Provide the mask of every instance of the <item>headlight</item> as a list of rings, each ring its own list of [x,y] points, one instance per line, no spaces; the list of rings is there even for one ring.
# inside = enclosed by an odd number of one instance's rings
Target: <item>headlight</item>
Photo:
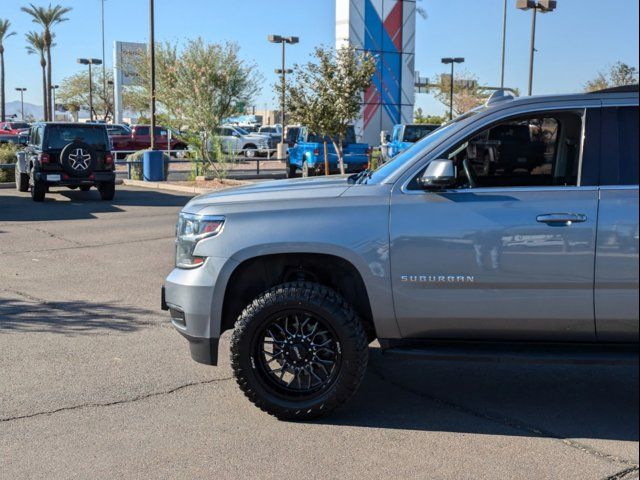
[[[176,235],[176,267],[181,268],[194,268],[203,264],[206,257],[192,256],[198,242],[202,239],[218,235],[222,230],[224,223],[224,217],[216,216],[206,216],[181,213],[178,221]]]

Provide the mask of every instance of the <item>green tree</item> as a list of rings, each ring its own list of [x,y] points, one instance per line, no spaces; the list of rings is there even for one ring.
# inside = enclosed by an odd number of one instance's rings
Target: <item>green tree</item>
[[[489,98],[490,93],[482,89],[476,77],[465,72],[463,72],[455,76],[454,86],[453,110],[455,115],[460,115],[484,103]],[[434,95],[436,99],[442,103],[449,109],[451,102],[450,98],[451,84],[451,75],[441,75],[434,87]]]
[[[590,92],[613,87],[638,84],[638,69],[622,62],[618,61],[605,72],[599,71],[596,77],[586,83],[583,89],[587,92]]]
[[[414,113],[414,119],[415,123],[419,124],[423,124],[440,125],[446,122],[446,118],[444,116],[432,115],[425,115],[421,107],[418,107]]]
[[[15,32],[9,32],[10,24],[9,20],[3,19],[0,18],[0,121],[6,121],[6,107],[5,86],[5,82],[4,45],[4,41],[15,34]]]
[[[43,36],[39,33],[35,32],[30,32],[26,34],[27,45],[26,49],[29,54],[38,55],[40,60],[40,64],[42,71],[42,82],[43,94],[44,114],[46,120],[47,110],[46,106],[47,100],[47,85],[46,70],[47,62],[45,57],[46,53],[46,43]]]
[[[294,71],[294,83],[289,87],[287,95],[289,108],[292,119],[306,126],[314,133],[330,138],[338,156],[340,170],[344,175],[343,142],[348,128],[360,115],[362,97],[367,88],[371,86],[376,67],[376,59],[368,52],[359,52],[352,46],[346,46],[337,50],[319,47],[315,49],[314,56],[315,60],[301,66],[296,64]],[[328,167],[324,170],[328,174]]]
[[[82,109],[89,110],[89,75],[88,71],[82,71],[62,80],[57,96],[57,103],[61,104],[70,111]],[[92,88],[93,100],[93,114],[95,118],[100,118],[107,122],[113,118],[114,107],[113,106],[113,94],[110,88],[105,92],[102,87],[103,81],[102,70],[93,74]],[[111,71],[106,71],[106,81],[112,81],[113,76]]]
[[[208,162],[204,167],[218,175],[224,175],[224,169],[215,164],[222,159],[217,146],[216,128],[220,126],[224,119],[242,112],[242,106],[250,103],[259,89],[261,78],[257,72],[255,66],[241,59],[238,45],[233,43],[217,44],[207,44],[201,37],[187,42],[182,48],[177,44],[167,43],[156,46],[156,96],[159,113],[165,115],[170,127],[186,131],[186,140],[197,148],[202,158]],[[148,104],[150,80],[149,59],[142,58],[136,66],[141,76],[141,86],[131,92],[131,101],[140,105],[144,99]]]
[[[63,16],[73,9],[69,7],[63,7],[59,5],[53,7],[50,3],[48,7],[37,7],[30,3],[29,7],[22,7],[21,10],[31,16],[34,23],[41,25],[43,29],[43,34],[46,50],[47,72],[47,79],[45,103],[45,120],[52,120],[52,69],[51,50],[54,45],[53,38],[52,27],[69,19]]]

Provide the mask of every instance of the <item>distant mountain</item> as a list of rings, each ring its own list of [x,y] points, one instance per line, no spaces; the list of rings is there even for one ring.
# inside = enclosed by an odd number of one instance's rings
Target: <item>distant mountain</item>
[[[42,119],[44,115],[43,114],[43,106],[36,105],[26,102],[24,104],[24,111],[25,117],[33,116],[37,120]],[[21,101],[12,101],[6,103],[6,112],[7,116],[17,115],[17,120],[21,118]]]

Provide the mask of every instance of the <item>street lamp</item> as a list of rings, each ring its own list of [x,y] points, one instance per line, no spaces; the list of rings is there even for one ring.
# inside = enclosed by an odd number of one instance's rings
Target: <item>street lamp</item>
[[[94,122],[93,111],[93,96],[92,89],[93,91],[92,74],[92,65],[102,65],[102,60],[93,58],[88,59],[84,58],[80,58],[76,61],[80,64],[84,65],[88,65],[89,73],[89,104],[90,122]]]
[[[451,70],[450,93],[450,112],[449,116],[451,121],[453,118],[453,110],[454,88],[454,65],[464,63],[465,59],[461,57],[447,57],[440,59],[443,64],[451,64]]]
[[[150,150],[155,150],[156,100],[156,86],[155,51],[155,13],[154,0],[149,0],[149,9],[150,31],[149,45],[150,59],[150,73],[151,79],[150,92],[151,96],[150,101]]]
[[[275,70],[276,74],[281,75],[281,126],[282,130],[281,141],[277,155],[279,159],[283,159],[286,157],[285,146],[285,138],[284,134],[285,120],[286,94],[286,75],[292,73],[292,69],[286,69],[286,57],[285,50],[286,44],[295,44],[299,43],[299,37],[291,36],[269,35],[268,40],[269,42],[282,45],[282,68]]]
[[[55,121],[56,119],[56,91],[59,87],[59,85],[52,85],[50,88],[52,92],[53,106],[53,111],[52,120]]]
[[[557,1],[553,0],[517,0],[516,7],[521,10],[526,11],[532,9],[531,37],[530,54],[528,95],[532,96],[533,74],[535,47],[536,19],[538,10],[542,13],[548,13],[554,11],[557,6]]]
[[[21,118],[23,122],[25,120],[24,109],[24,92],[27,91],[27,88],[19,87],[17,88],[15,88],[15,90],[20,92],[21,98]]]

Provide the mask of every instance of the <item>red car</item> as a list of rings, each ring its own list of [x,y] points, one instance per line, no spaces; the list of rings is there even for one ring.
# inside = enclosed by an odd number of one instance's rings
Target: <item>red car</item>
[[[130,128],[130,133],[126,133],[126,129],[119,131],[115,129],[108,129],[113,151],[137,151],[149,148],[151,144],[150,129],[149,125],[135,125]],[[171,135],[171,140],[169,145],[169,129],[157,126],[155,129],[155,147],[160,150],[187,150],[187,144],[175,134]]]
[[[30,128],[30,124],[23,122],[0,122],[0,135],[18,135],[29,130]]]

